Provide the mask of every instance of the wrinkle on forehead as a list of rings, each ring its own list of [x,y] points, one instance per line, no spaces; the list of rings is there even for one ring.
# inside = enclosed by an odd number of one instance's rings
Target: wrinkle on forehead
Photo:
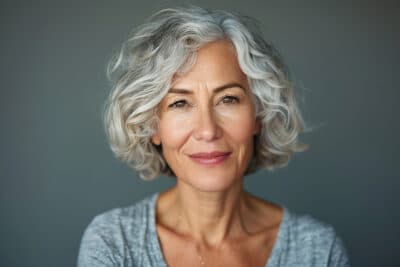
[[[207,44],[201,47],[198,51],[196,56],[196,60],[190,70],[184,73],[176,73],[172,80],[172,87],[188,89],[202,88],[203,89],[211,89],[231,82],[235,82],[241,84],[245,87],[248,88],[247,76],[244,74],[239,65],[235,48],[231,42],[227,40],[219,40]]]

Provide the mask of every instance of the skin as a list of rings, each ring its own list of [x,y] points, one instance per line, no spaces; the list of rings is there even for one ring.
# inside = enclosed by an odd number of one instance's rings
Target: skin
[[[196,62],[192,69],[185,74],[175,75],[172,88],[160,104],[159,109],[160,122],[158,130],[152,137],[152,143],[162,146],[163,155],[178,179],[176,185],[168,191],[161,193],[157,203],[156,213],[157,230],[165,258],[169,266],[196,266],[203,262],[203,266],[265,266],[274,244],[282,217],[283,209],[275,204],[256,198],[243,190],[243,175],[253,154],[253,138],[260,130],[260,124],[255,118],[255,109],[246,75],[242,71],[237,61],[236,51],[231,43],[225,39],[204,45],[199,49]],[[224,152],[223,160],[213,164],[205,164],[192,159],[192,154],[215,151]]]

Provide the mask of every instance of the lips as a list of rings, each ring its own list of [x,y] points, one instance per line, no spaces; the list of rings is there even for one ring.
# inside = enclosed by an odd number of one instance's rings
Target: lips
[[[217,165],[223,162],[230,156],[231,152],[212,151],[214,152],[206,152],[194,153],[189,155],[190,158],[197,163],[205,165]]]

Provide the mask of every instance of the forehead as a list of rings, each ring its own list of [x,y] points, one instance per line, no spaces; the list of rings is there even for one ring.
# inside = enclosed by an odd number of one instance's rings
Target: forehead
[[[191,89],[199,86],[211,88],[217,87],[228,82],[234,82],[241,83],[247,87],[247,77],[242,71],[238,63],[236,51],[232,43],[227,40],[220,40],[204,45],[198,50],[195,63],[191,69],[186,73],[174,76],[173,82],[174,86]]]

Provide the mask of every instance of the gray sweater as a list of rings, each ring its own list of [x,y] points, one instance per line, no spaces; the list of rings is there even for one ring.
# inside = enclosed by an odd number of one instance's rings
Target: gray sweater
[[[129,266],[143,266],[166,267],[167,265],[164,259],[156,231],[155,212],[155,206],[158,194],[155,194],[129,207],[114,209],[99,215],[94,218],[85,231],[81,243],[78,259],[78,267]],[[349,266],[349,261],[341,239],[337,236],[332,226],[323,223],[309,216],[300,216],[293,213],[284,207],[283,218],[279,228],[277,238],[267,263],[265,267],[282,266]]]

